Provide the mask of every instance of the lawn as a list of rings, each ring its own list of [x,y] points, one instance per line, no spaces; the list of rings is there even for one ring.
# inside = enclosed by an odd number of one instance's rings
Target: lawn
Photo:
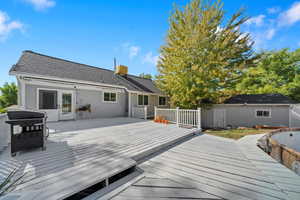
[[[208,129],[210,130],[205,130],[204,133],[212,135],[219,136],[227,138],[236,139],[236,140],[241,138],[244,136],[248,135],[259,134],[266,133],[271,131],[273,130],[267,129],[260,129],[249,128],[245,129],[239,129],[221,130],[216,130]]]

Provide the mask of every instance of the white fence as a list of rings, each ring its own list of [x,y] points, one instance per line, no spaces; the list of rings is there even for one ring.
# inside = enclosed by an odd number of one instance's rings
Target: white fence
[[[10,126],[4,122],[7,120],[7,115],[5,114],[0,114],[0,152],[4,147],[8,146],[8,144],[10,140]]]
[[[290,111],[290,122],[289,127],[291,128],[300,127],[300,107],[299,105],[296,105],[292,106],[292,107]]]
[[[160,116],[172,123],[176,123],[179,126],[190,126],[198,128],[200,131],[201,127],[201,110],[199,107],[197,110],[181,109],[178,108],[174,109],[156,108],[155,106],[155,119],[159,116]]]

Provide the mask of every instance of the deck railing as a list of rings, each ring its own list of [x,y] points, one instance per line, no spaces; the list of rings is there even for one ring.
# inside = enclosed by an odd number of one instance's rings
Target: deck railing
[[[148,116],[147,111],[147,106],[142,106],[144,107],[132,107],[132,117],[135,118],[139,118],[144,119],[146,120]]]
[[[172,123],[176,123],[179,126],[189,126],[197,128],[200,130],[201,128],[201,110],[199,107],[197,110],[183,109],[175,108],[177,109],[171,109],[159,108],[155,107],[155,120],[158,116],[162,117]]]

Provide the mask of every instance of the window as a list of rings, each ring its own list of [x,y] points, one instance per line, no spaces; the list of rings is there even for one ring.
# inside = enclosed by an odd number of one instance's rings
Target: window
[[[159,105],[166,105],[166,97],[159,97]]]
[[[267,118],[271,117],[271,111],[269,110],[256,110],[256,117],[263,118]]]
[[[116,97],[116,93],[104,92],[104,102],[116,102],[117,101]]]
[[[138,105],[148,105],[148,96],[146,95],[138,95]]]
[[[53,109],[57,109],[57,91],[51,90],[39,90],[39,109],[43,109],[48,110]]]

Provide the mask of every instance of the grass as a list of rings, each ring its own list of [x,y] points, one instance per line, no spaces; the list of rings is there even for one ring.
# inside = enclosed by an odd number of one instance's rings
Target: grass
[[[212,135],[217,136],[234,139],[236,139],[236,140],[241,138],[244,136],[248,135],[259,134],[266,133],[272,131],[269,129],[260,129],[249,128],[245,129],[238,129],[220,130],[213,130],[211,129],[204,131],[204,133]]]

